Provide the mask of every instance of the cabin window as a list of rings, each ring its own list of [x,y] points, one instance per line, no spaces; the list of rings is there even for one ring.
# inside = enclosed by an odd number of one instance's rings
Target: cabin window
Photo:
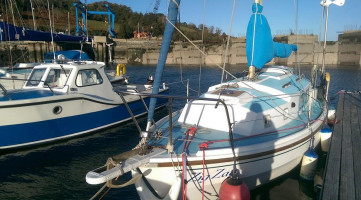
[[[33,69],[29,79],[28,80],[26,84],[26,86],[38,86],[41,81],[42,78],[46,70],[46,68],[42,68],[40,69]]]
[[[76,85],[79,87],[87,86],[92,85],[102,84],[103,82],[103,80],[101,76],[97,70],[95,69],[87,69],[85,70],[79,70],[76,80]]]
[[[64,87],[66,83],[68,78],[71,71],[70,69],[51,69],[48,74],[48,75],[44,84],[45,87],[49,87],[48,86],[53,88],[54,87],[62,88]]]

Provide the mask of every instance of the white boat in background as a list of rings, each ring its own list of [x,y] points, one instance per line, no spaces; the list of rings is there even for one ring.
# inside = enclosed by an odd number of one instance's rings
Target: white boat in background
[[[309,80],[289,67],[283,66],[268,66],[264,65],[276,57],[289,57],[293,51],[297,51],[297,46],[273,42],[270,29],[266,19],[262,14],[263,7],[260,0],[256,0],[252,8],[253,12],[247,30],[246,50],[249,69],[249,74],[209,87],[207,92],[196,98],[158,95],[156,91],[151,95],[141,94],[147,96],[162,98],[169,98],[169,102],[181,98],[190,100],[181,110],[173,112],[170,102],[170,115],[152,124],[152,111],[148,115],[148,124],[138,145],[131,151],[117,155],[108,160],[105,166],[88,172],[86,176],[87,184],[98,184],[105,183],[109,187],[120,188],[113,179],[128,172],[132,173],[133,179],[128,182],[134,184],[141,199],[221,199],[219,189],[226,178],[241,180],[251,189],[261,186],[287,173],[299,165],[305,152],[315,147],[320,141],[319,131],[325,123],[327,118],[327,96],[330,78],[328,73],[320,74],[321,85],[316,87],[315,80]],[[179,0],[170,1],[165,33],[163,38],[162,45],[169,46],[177,15]],[[155,88],[159,83],[163,67],[160,63],[165,60],[168,48],[162,47],[158,64],[154,84]],[[152,98],[150,106],[150,111],[156,102]]]
[[[14,66],[15,69],[19,69],[32,68],[36,66],[37,65],[42,64],[40,63],[16,63]]]
[[[29,77],[22,88],[17,90],[7,90],[1,85],[2,93],[0,97],[0,115],[4,117],[0,122],[0,150],[22,147],[78,136],[112,126],[130,120],[134,117],[147,113],[147,104],[149,104],[149,98],[145,98],[135,95],[123,95],[118,93],[122,91],[133,91],[150,93],[152,89],[152,85],[122,85],[118,87],[114,87],[109,80],[104,70],[106,63],[91,61],[67,61],[61,62],[61,58],[58,63],[44,63],[34,67]],[[160,93],[164,93],[168,90],[166,87],[158,88]],[[156,105],[158,108],[166,104],[165,100]]]
[[[33,68],[35,65],[29,68],[6,68],[0,69],[0,84],[2,84],[7,90],[18,89],[22,88],[31,71],[31,68]],[[36,65],[39,65],[41,63],[36,63]]]
[[[60,54],[63,61],[91,61],[91,60],[87,53],[83,51],[79,50],[66,50],[64,51],[57,51],[54,53],[50,52],[44,53],[44,62],[40,63],[16,63],[13,67],[9,67],[0,69],[0,82],[7,90],[20,89],[22,88],[30,73],[32,68],[38,65],[45,63],[51,63],[55,60],[56,60]],[[129,78],[126,74],[126,66],[123,64],[117,64],[116,72],[110,71],[106,71],[106,75],[112,84],[117,85],[127,84]]]

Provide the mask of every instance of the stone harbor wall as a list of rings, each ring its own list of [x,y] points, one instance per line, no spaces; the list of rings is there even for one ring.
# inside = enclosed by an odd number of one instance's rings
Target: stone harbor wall
[[[108,62],[110,59],[117,63],[133,64],[156,65],[158,61],[159,52],[161,47],[161,40],[111,39],[109,39],[104,36],[95,36],[93,42],[82,45],[78,43],[55,43],[55,50],[83,49],[93,60]],[[242,65],[247,64],[246,49],[245,51],[246,41],[245,37],[231,39],[227,57],[226,55],[226,41],[220,44],[204,44],[200,41],[194,41],[192,42],[206,54],[206,57],[195,47],[190,42],[173,42],[169,50],[166,63],[170,65],[175,65],[179,64],[188,65],[223,65],[224,60],[229,65]],[[275,35],[274,41],[292,44],[298,44],[298,61],[295,52],[288,58],[275,58],[269,64],[293,65],[297,62],[308,65],[321,64],[323,55],[323,43],[318,41],[317,36],[311,35]],[[361,65],[361,31],[344,32],[339,37],[339,41],[335,42],[327,42],[327,46],[325,54],[325,65]],[[10,60],[14,64],[18,62],[42,62],[44,53],[52,51],[51,43],[41,42],[23,42],[19,43],[13,42],[4,42],[0,44],[0,67],[5,66],[9,66]],[[9,54],[10,50],[14,55],[9,59]]]

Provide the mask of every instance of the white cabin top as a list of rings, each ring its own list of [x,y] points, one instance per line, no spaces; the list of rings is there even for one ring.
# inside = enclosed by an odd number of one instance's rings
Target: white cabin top
[[[42,89],[47,90],[51,89],[55,92],[66,93],[80,93],[108,97],[115,95],[112,90],[112,86],[104,71],[105,64],[104,62],[86,61],[80,62],[67,62],[62,64],[58,63],[48,63],[39,65],[34,67],[27,81],[24,83],[23,90],[32,89]]]

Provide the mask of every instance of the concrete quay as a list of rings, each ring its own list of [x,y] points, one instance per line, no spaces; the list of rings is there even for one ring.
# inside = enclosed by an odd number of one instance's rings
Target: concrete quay
[[[55,50],[83,49],[95,60],[108,62],[110,58],[109,51],[112,55],[112,59],[117,63],[134,64],[157,65],[161,44],[161,40],[111,39],[101,36],[94,36],[93,42],[82,45],[78,43],[56,43]],[[246,64],[247,62],[245,47],[247,42],[245,37],[231,38],[228,56],[225,56],[226,41],[219,43],[206,44],[202,45],[201,41],[192,41],[208,56],[203,56],[200,51],[189,42],[182,42],[176,41],[172,43],[166,63],[170,65],[174,64],[193,65],[208,65],[223,64],[224,60],[230,65]],[[349,31],[339,35],[338,41],[334,42],[328,42],[325,57],[325,65],[361,65],[361,31]],[[275,35],[274,41],[292,44],[298,43],[298,54],[300,63],[308,65],[321,64],[322,60],[323,44],[318,41],[318,37],[314,35]],[[13,56],[12,62],[41,62],[43,58],[44,53],[52,50],[50,44],[45,42],[23,42],[19,43],[13,42],[11,44],[12,52],[17,52],[18,55]],[[10,61],[9,56],[9,42],[0,43],[0,61],[0,67],[8,65]],[[272,60],[270,64],[292,65],[296,63],[296,55],[292,54],[289,58],[276,58]]]
[[[207,56],[203,56],[200,51],[188,42],[173,42],[168,55],[167,64],[199,65],[200,64],[208,65],[223,64],[225,58],[227,65],[247,64],[246,51],[245,52],[246,41],[245,37],[231,38],[228,56],[225,57],[225,52],[226,42],[219,44],[206,44],[202,46],[201,41],[193,41],[197,46],[204,51]],[[115,61],[121,63],[134,63],[154,65],[157,64],[160,48],[161,40],[137,40],[113,39],[114,44],[113,49]],[[327,46],[325,56],[325,64],[330,65],[361,65],[361,31],[350,31],[339,35],[339,40],[335,42],[327,42]],[[318,43],[318,37],[314,35],[276,35],[274,41],[292,44],[298,43],[298,54],[300,63],[310,65],[322,63],[323,43]],[[296,63],[296,55],[292,54],[289,58],[276,58],[271,61],[271,64],[277,64],[292,65]]]

